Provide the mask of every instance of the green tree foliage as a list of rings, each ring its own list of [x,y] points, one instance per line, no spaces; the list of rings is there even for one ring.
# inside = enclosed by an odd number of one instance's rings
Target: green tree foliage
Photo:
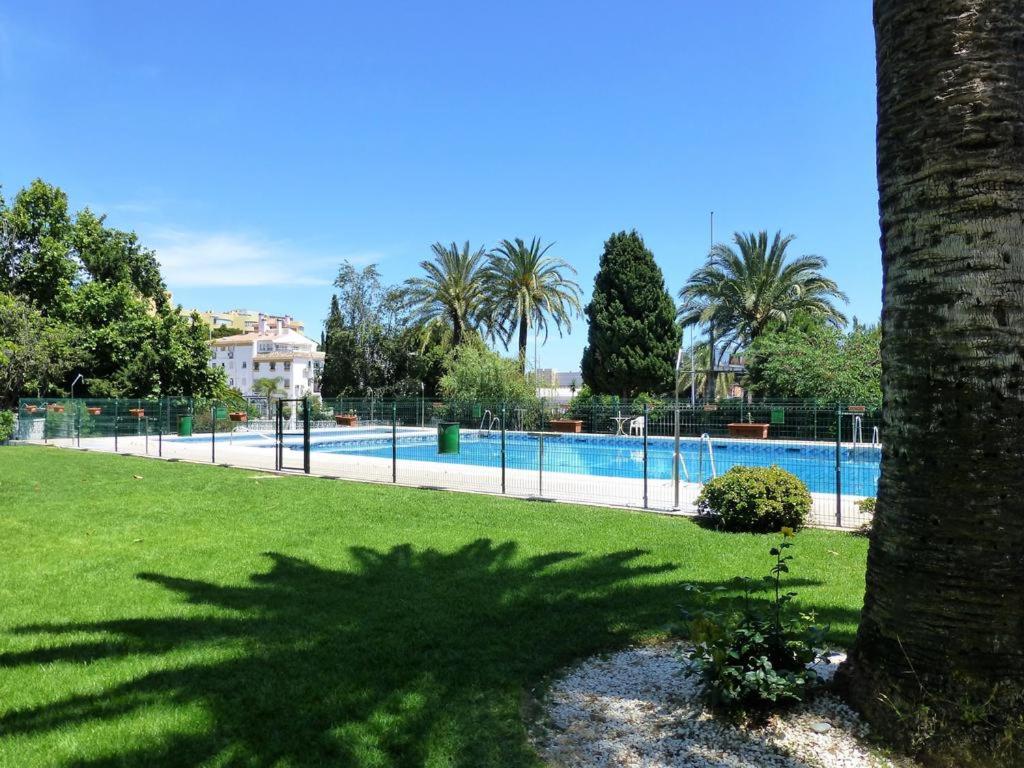
[[[461,249],[453,242],[448,247],[438,242],[432,245],[433,259],[420,262],[424,275],[405,280],[404,305],[413,312],[413,320],[417,326],[441,325],[450,331],[452,346],[457,347],[470,336],[486,325],[485,288],[482,272],[486,256],[484,248],[472,249],[467,240]]]
[[[61,190],[38,179],[16,194],[12,205],[8,209],[0,200],[0,235],[3,239],[0,249],[0,291],[20,296],[45,314],[57,307],[70,290],[77,271],[76,262],[68,256],[68,247],[73,225],[69,217],[67,195]]]
[[[17,362],[0,377],[0,398],[9,401],[21,395],[65,394],[71,377],[81,372],[85,379],[76,394],[108,396],[209,395],[221,384],[222,374],[209,367],[209,330],[196,316],[188,317],[169,304],[154,252],[142,246],[135,234],[105,227],[103,218],[86,209],[71,220],[65,192],[38,179],[17,194],[10,208],[0,199],[0,305],[13,322],[1,333],[6,356]]]
[[[134,232],[126,232],[104,226],[105,216],[96,216],[87,207],[77,215],[71,235],[71,242],[82,265],[93,280],[113,285],[124,284],[132,286],[143,297],[151,300],[159,307],[167,302],[166,286],[161,276],[155,252],[142,246]]]
[[[440,381],[440,393],[451,401],[493,404],[525,405],[536,400],[536,390],[531,380],[519,370],[517,361],[504,358],[480,343],[467,343],[455,349],[449,359],[446,371]]]
[[[878,327],[867,327],[856,324],[851,332],[845,333],[819,322],[810,322],[767,332],[758,337],[746,350],[747,385],[754,394],[769,397],[813,399],[829,403],[876,405],[881,404],[881,376],[880,331]]]
[[[12,407],[21,393],[39,395],[49,390],[52,383],[59,383],[76,359],[76,350],[68,325],[44,316],[31,304],[10,294],[0,293],[0,407]]]
[[[671,391],[679,332],[675,319],[675,306],[665,287],[663,274],[638,233],[624,231],[612,235],[605,244],[591,301],[585,311],[589,324],[588,343],[582,357],[582,378],[594,393],[630,397],[642,391],[659,392]]]
[[[568,276],[576,274],[576,270],[563,260],[546,255],[553,244],[541,247],[540,238],[533,238],[529,245],[517,237],[514,241],[504,240],[491,253],[483,272],[486,296],[484,313],[488,320],[491,332],[507,346],[518,330],[518,356],[521,372],[525,372],[528,340],[531,326],[547,339],[550,324],[554,326],[560,336],[563,330],[570,331],[572,319],[580,313],[580,290],[578,284]]]
[[[786,324],[797,314],[819,318],[838,327],[845,324],[845,318],[832,302],[837,299],[845,301],[846,297],[834,281],[822,276],[828,262],[820,256],[808,255],[787,259],[786,249],[795,237],[777,232],[769,244],[766,231],[755,233],[734,233],[735,248],[721,243],[713,245],[705,264],[693,273],[680,293],[683,304],[681,318],[683,325],[701,324],[713,327],[723,344],[741,346],[753,341],[773,324]]]
[[[369,265],[360,270],[344,261],[334,282],[338,292],[332,297],[324,333],[325,362],[321,380],[321,391],[324,397],[331,398],[343,395],[411,395],[420,393],[420,381],[432,394],[440,377],[448,336],[441,325],[430,323],[423,327],[417,326],[409,312],[406,299],[400,287],[383,285],[376,265]]]
[[[237,328],[228,326],[220,326],[209,330],[209,339],[219,339],[244,333]]]

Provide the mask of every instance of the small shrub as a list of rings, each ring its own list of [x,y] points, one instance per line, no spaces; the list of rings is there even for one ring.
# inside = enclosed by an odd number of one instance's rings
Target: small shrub
[[[737,467],[706,483],[697,500],[698,510],[703,514],[711,514],[720,527],[726,530],[744,532],[764,532],[777,531],[784,527],[799,530],[804,524],[811,508],[811,497],[804,483],[792,474],[778,467]]]
[[[857,536],[869,537],[874,526],[874,515],[876,508],[876,497],[867,497],[856,502],[859,509],[862,514],[871,515],[870,519],[859,526],[853,533]]]
[[[790,604],[797,593],[782,590],[782,574],[789,572],[791,529],[785,528],[781,542],[769,551],[776,560],[768,575],[761,580],[746,578],[737,580],[742,592],[738,608],[727,602],[722,610],[710,599],[711,593],[692,584],[686,588],[698,598],[699,608],[691,613],[684,612],[685,628],[693,645],[685,654],[690,663],[687,674],[700,674],[709,703],[714,707],[729,711],[751,713],[802,701],[820,682],[817,673],[808,667],[817,657],[827,629],[813,625],[814,615],[792,616]],[[766,587],[772,594],[767,603],[757,600],[756,593]],[[723,592],[720,587],[710,592]]]
[[[14,429],[14,415],[12,411],[0,411],[0,444],[4,443],[12,437]]]

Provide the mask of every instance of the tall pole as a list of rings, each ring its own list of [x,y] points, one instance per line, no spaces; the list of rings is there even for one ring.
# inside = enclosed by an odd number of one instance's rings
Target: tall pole
[[[695,408],[695,400],[696,396],[695,389],[695,357],[693,333],[693,327],[691,324],[690,329],[690,351],[691,373],[691,391],[690,395],[691,403],[691,408]]]

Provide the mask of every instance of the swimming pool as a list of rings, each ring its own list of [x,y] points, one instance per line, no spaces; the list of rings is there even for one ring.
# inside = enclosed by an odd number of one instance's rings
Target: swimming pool
[[[791,472],[803,481],[811,492],[836,493],[835,445],[718,439],[711,440],[716,474],[721,474],[733,466],[779,466]],[[581,435],[544,435],[543,471],[607,477],[643,478],[643,441],[639,438]],[[397,440],[397,459],[404,460],[500,467],[500,434],[483,435],[463,429],[459,454],[438,454],[436,437],[432,435],[403,436]],[[842,447],[840,461],[842,493],[855,496],[872,496],[876,494],[879,474],[880,448],[868,446]],[[317,440],[310,449],[317,452],[392,458],[391,435],[363,439],[347,432],[344,440]],[[539,470],[539,438],[533,434],[506,434],[506,466],[511,469]],[[702,448],[694,437],[681,440],[682,481],[704,482],[713,475],[706,445]],[[648,442],[648,477],[653,480],[667,480],[672,478],[673,440],[652,437]]]

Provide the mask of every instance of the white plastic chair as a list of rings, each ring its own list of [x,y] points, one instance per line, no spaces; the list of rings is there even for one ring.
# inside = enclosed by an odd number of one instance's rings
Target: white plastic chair
[[[631,436],[635,434],[639,436],[643,435],[645,428],[645,417],[641,416],[630,421],[629,428],[629,433]]]

